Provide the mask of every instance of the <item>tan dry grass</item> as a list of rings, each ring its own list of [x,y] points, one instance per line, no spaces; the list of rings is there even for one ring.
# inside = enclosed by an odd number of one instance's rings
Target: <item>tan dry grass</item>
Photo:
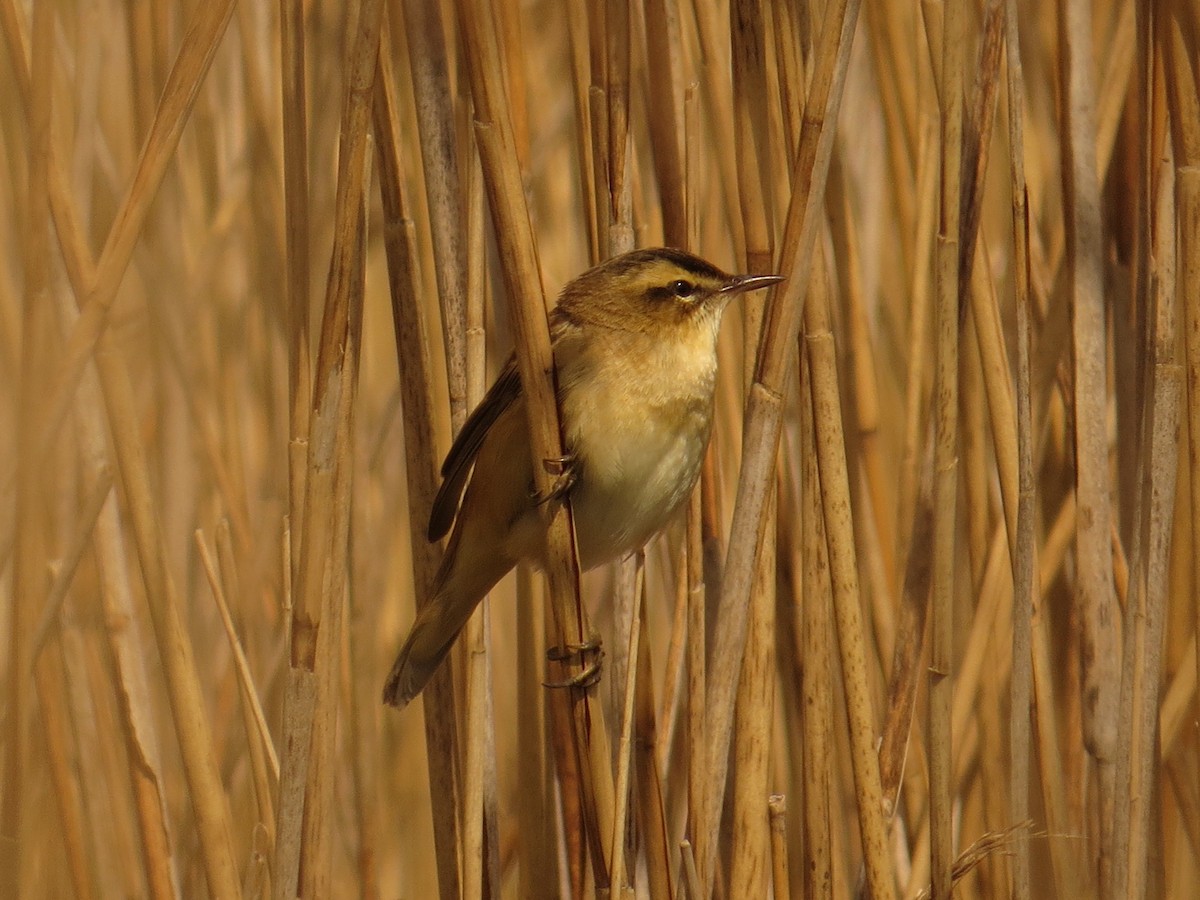
[[[1200,16],[1187,0],[944,3],[838,2],[512,2],[83,4],[0,2],[0,379],[0,593],[0,897],[221,896],[846,897],[868,883],[874,896],[1041,897],[1190,897],[1200,879],[1200,665]],[[731,313],[723,336],[714,445],[688,512],[637,561],[583,577],[577,611],[568,526],[561,516],[549,594],[528,570],[502,584],[424,700],[398,715],[377,702],[383,675],[439,560],[423,533],[442,452],[514,340],[527,374],[546,357],[543,302],[587,264],[628,246],[685,244],[730,269],[789,272],[788,285]],[[586,692],[545,691],[545,649],[595,628],[609,651],[605,681]],[[549,383],[536,393],[541,455],[558,455]]]

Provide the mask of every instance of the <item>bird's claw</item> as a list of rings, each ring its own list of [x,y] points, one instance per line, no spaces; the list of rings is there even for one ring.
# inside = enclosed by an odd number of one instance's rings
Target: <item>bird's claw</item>
[[[561,456],[543,459],[543,468],[548,474],[557,475],[561,475],[571,468],[575,462],[575,455],[568,453]]]
[[[554,662],[564,662],[574,657],[601,650],[601,641],[598,636],[594,635],[581,643],[570,643],[549,648],[546,652],[547,660]]]
[[[550,662],[565,663],[577,657],[582,664],[585,657],[591,654],[596,654],[580,671],[562,681],[544,681],[543,686],[547,688],[587,688],[597,684],[602,676],[602,669],[604,654],[599,637],[594,636],[581,643],[573,643],[552,647],[545,654]]]
[[[578,480],[578,470],[574,456],[570,454],[566,455],[543,460],[543,468],[547,473],[555,476],[554,481],[546,491],[535,491],[534,496],[535,504],[539,506],[551,501],[555,501],[564,498]]]

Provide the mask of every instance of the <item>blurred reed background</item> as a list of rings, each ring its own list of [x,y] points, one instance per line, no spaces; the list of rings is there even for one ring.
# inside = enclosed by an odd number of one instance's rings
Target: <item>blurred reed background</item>
[[[781,0],[210,2],[0,1],[0,470],[0,751],[0,897],[853,897],[1015,897],[1192,898],[1200,881],[1199,659],[1200,472],[1200,11],[1192,0],[985,0],[966,4]],[[378,702],[383,679],[438,560],[423,537],[440,457],[515,341],[533,362],[544,349],[543,306],[572,275],[614,252],[664,243],[691,248],[729,270],[788,273],[783,289],[746,300],[725,319],[716,436],[689,513],[637,558],[583,578],[582,601],[608,652],[602,682],[590,690],[546,690],[545,649],[565,639],[546,603],[579,632],[570,559],[505,580],[472,624],[447,676],[400,714]],[[545,447],[558,441],[549,405],[537,422]]]

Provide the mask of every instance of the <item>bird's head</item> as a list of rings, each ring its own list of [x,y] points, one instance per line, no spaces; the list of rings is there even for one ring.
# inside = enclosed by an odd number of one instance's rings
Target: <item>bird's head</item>
[[[730,300],[743,293],[774,285],[784,279],[777,275],[730,275],[700,257],[670,247],[633,251],[610,259],[580,275],[564,288],[558,304],[562,313],[577,322],[626,331],[651,332],[681,327],[685,323],[707,322],[715,328]]]

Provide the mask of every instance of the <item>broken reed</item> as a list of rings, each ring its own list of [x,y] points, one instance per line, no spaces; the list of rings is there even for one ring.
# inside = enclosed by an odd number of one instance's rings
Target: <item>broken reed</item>
[[[0,406],[15,441],[0,449],[4,648],[0,892],[34,896],[185,895],[696,896],[848,896],[864,877],[875,895],[1041,896],[1186,896],[1200,874],[1197,706],[1200,558],[1200,187],[1199,20],[1186,2],[921,4],[679,3],[403,3],[76,7],[0,0],[7,80],[0,83],[0,366],[12,386]],[[635,562],[582,578],[582,599],[610,654],[606,680],[585,697],[541,690],[545,649],[579,626],[569,552],[558,553],[549,618],[534,573],[503,584],[423,703],[399,715],[377,704],[382,676],[438,561],[422,532],[442,453],[512,342],[531,373],[544,369],[543,300],[585,265],[631,245],[683,244],[731,269],[790,273],[787,286],[728,317],[712,451],[687,515]],[[547,456],[557,441],[548,383],[538,409]]]

